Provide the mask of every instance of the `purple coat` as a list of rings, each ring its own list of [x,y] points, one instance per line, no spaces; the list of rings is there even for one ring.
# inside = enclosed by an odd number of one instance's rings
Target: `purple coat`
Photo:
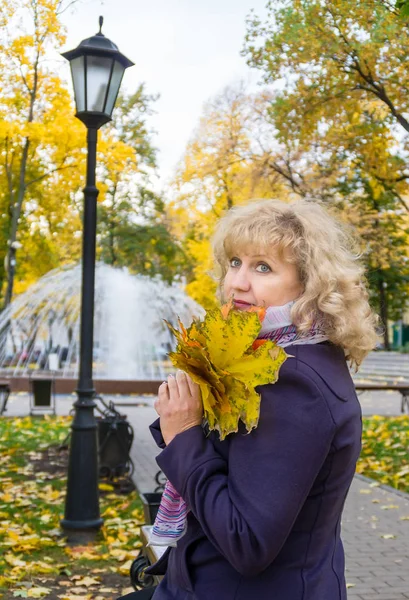
[[[240,431],[221,442],[213,431],[207,438],[201,426],[194,427],[176,436],[166,448],[157,420],[150,428],[162,451],[157,458],[157,463],[187,503],[189,509],[187,533],[149,572],[166,573],[154,596],[155,600],[346,600],[343,545],[340,538],[342,510],[354,473],[361,446],[361,410],[342,350],[328,342],[315,345],[290,346],[285,350],[293,356],[283,364],[277,384],[258,387],[262,397],[259,426],[249,434]]]

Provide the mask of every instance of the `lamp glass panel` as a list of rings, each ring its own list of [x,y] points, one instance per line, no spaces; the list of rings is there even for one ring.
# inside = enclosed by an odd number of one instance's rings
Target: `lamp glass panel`
[[[104,107],[106,95],[108,90],[108,86],[112,63],[113,58],[107,58],[96,56],[87,55],[87,110],[95,112],[104,112]]]
[[[84,65],[84,56],[80,56],[70,61],[72,77],[73,81],[75,97],[77,112],[81,112],[85,110],[85,88]]]
[[[117,61],[115,61],[114,67],[110,84],[105,112],[111,116],[113,110],[116,99],[118,94],[122,79],[124,73],[125,67]]]

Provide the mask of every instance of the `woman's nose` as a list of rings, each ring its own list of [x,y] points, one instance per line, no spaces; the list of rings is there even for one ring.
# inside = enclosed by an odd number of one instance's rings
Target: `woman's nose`
[[[241,268],[236,271],[232,284],[233,284],[233,288],[237,290],[248,291],[250,288],[250,280],[246,269]]]

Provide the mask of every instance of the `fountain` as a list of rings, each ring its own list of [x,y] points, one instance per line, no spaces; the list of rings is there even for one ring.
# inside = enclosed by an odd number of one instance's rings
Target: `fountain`
[[[98,263],[96,267],[94,345],[94,380],[127,381],[153,381],[163,380],[169,363],[166,359],[166,353],[174,347],[174,341],[163,319],[176,325],[178,316],[185,325],[189,325],[193,317],[203,316],[203,309],[184,293],[181,287],[175,284],[168,285],[158,278],[154,279],[138,275],[132,275],[126,270]],[[34,284],[27,292],[18,296],[0,316],[0,368],[2,376],[26,379],[34,373],[53,371],[56,377],[73,381],[78,378],[81,266],[77,265],[51,271]]]

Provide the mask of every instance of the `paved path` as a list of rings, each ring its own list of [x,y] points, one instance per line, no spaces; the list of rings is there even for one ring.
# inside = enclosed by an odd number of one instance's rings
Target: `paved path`
[[[346,554],[346,577],[349,587],[347,600],[409,600],[409,498],[382,488],[356,476],[352,485],[345,507],[342,526],[344,543]],[[135,465],[134,479],[140,492],[152,492],[156,486],[154,476],[158,469],[155,459],[158,450],[149,433],[148,426],[155,418],[156,414],[152,406],[153,397],[128,398],[108,397],[119,404],[126,404],[119,407],[120,411],[126,414],[135,431],[135,438],[131,454]],[[399,394],[370,393],[361,398],[364,414],[399,414]],[[29,414],[29,404],[27,394],[11,395],[7,416]],[[57,397],[57,413],[68,414],[74,397]]]
[[[342,534],[346,556],[346,579],[348,584],[353,586],[348,591],[348,600],[403,600],[409,598],[409,500],[393,492],[386,491],[356,477],[353,482],[345,507],[342,524]]]

